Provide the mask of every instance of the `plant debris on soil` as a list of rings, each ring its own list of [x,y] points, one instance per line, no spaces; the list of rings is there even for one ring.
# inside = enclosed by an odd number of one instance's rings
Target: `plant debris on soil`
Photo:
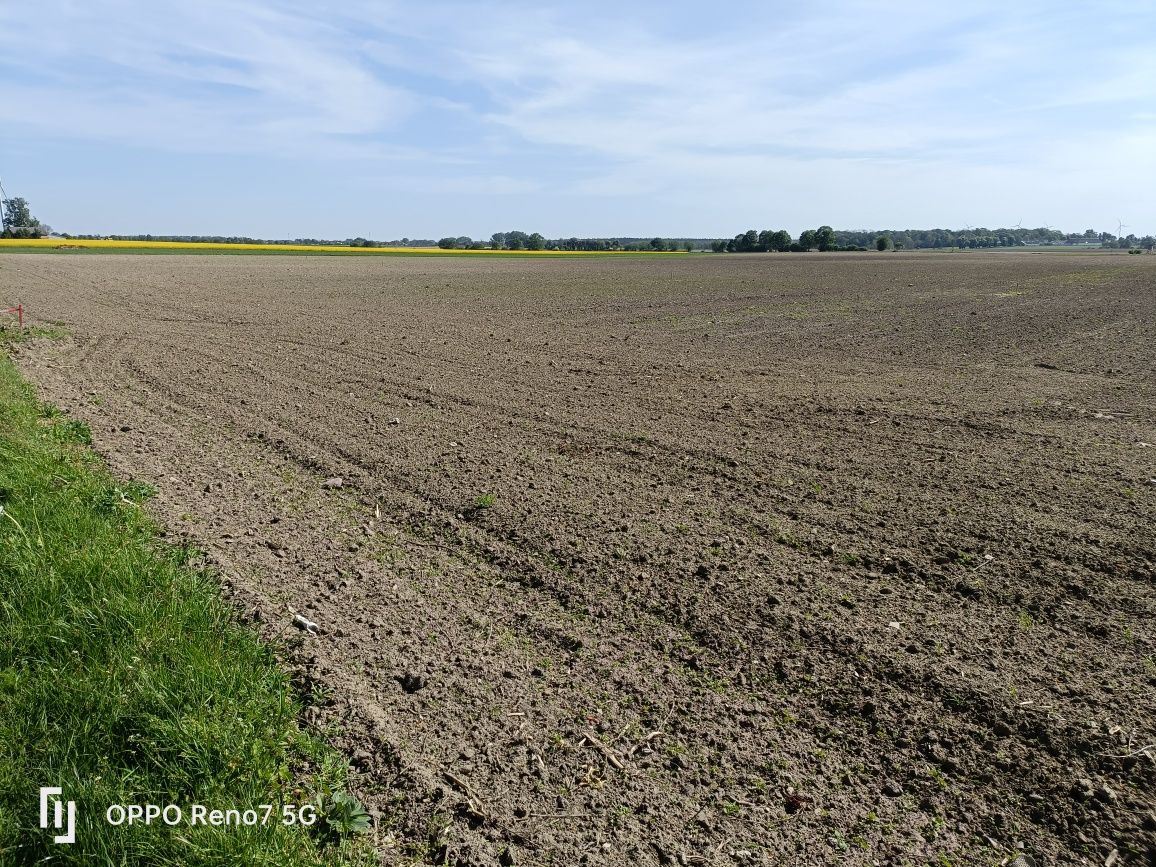
[[[157,487],[153,510],[165,527],[210,552],[239,608],[266,636],[288,641],[308,720],[347,753],[383,859],[482,865],[1034,864],[1143,865],[1156,859],[1156,339],[1156,257],[1111,254],[908,253],[560,260],[0,256],[4,292],[70,336],[22,342],[12,351],[42,394],[91,426],[94,443],[121,476]]]

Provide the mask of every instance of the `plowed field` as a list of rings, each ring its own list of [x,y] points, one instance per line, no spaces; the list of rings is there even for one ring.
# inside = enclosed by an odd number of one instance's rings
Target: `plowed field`
[[[1024,853],[1043,865],[1153,864],[1156,845],[1156,257],[1113,254],[932,254],[898,253],[560,260],[0,255],[0,301],[23,301],[35,324],[58,323],[69,336],[20,345],[17,360],[44,396],[91,424],[96,445],[120,475],[157,486],[153,509],[172,535],[204,548],[245,617],[279,640],[311,701],[305,716],[347,751],[385,858],[469,864],[638,865],[1000,864]],[[318,624],[317,636],[293,627],[294,613]]]

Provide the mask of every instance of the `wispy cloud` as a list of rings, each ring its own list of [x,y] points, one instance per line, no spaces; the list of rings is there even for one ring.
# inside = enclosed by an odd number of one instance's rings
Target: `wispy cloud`
[[[118,139],[171,149],[302,154],[319,147],[337,147],[340,151],[365,150],[371,139],[403,121],[413,110],[412,95],[378,76],[346,48],[345,33],[289,4],[278,6],[263,3],[210,0],[174,6],[125,1],[97,3],[45,3],[33,14],[14,15],[10,8],[0,38],[4,56],[18,59],[8,71],[23,83],[0,102],[0,120],[55,135]],[[58,15],[44,13],[54,5]]]

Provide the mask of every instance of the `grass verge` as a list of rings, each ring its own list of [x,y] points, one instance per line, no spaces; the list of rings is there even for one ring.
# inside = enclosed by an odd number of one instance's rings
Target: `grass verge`
[[[88,427],[40,403],[3,352],[0,341],[0,863],[199,865],[349,865],[375,862],[364,839],[338,833],[350,804],[343,794],[346,765],[340,754],[297,726],[298,702],[269,648],[233,619],[212,575],[190,565],[190,552],[162,544],[138,504],[149,492],[145,485],[116,483],[90,448]],[[57,785],[76,806],[75,844],[54,844],[55,829],[40,829],[39,787]],[[173,828],[162,823],[111,826],[105,817],[109,805],[150,804],[182,806],[184,820]],[[271,807],[269,825],[221,827],[188,824],[194,803],[219,810]],[[283,809],[321,803],[319,821],[309,830],[281,825]]]

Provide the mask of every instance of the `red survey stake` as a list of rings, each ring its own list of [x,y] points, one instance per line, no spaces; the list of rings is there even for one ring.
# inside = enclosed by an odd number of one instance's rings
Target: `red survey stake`
[[[18,326],[22,331],[23,325],[23,308],[22,304],[19,304],[15,307],[9,308],[5,311],[8,313],[16,313],[18,318]]]

